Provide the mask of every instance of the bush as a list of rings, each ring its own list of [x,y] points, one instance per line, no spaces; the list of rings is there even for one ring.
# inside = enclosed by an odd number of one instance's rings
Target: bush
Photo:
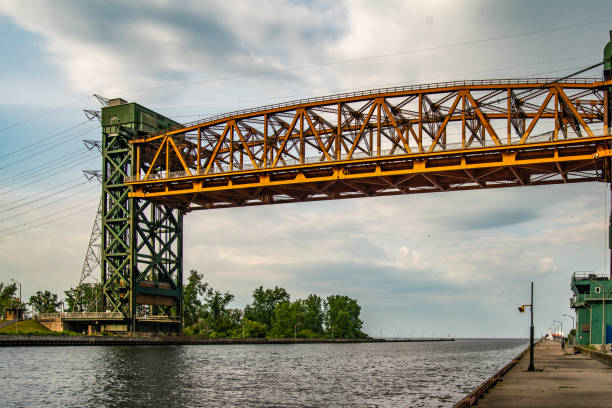
[[[297,337],[300,338],[317,338],[321,337],[321,335],[316,333],[309,329],[305,329],[307,330],[302,330],[297,333]]]

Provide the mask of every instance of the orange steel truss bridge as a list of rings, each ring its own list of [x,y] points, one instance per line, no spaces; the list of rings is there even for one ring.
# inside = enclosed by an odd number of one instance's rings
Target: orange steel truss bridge
[[[132,140],[134,172],[125,181],[131,188],[130,197],[141,198],[185,211],[228,207],[403,194],[609,180],[607,163],[611,153],[610,142],[608,88],[612,82],[588,79],[538,79],[464,81],[371,90],[303,100],[230,113]]]
[[[102,112],[102,282],[105,310],[124,316],[124,323],[109,322],[105,329],[181,331],[183,214],[195,210],[389,195],[610,180],[611,134],[610,121],[611,69],[604,79],[531,79],[464,81],[371,90],[296,101],[221,115],[184,126],[137,104],[115,99]]]

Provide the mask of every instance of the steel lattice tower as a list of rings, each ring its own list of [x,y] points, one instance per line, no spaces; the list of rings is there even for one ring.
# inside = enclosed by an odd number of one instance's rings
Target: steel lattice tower
[[[101,229],[102,207],[102,200],[100,200],[88,245],[81,274],[77,288],[77,292],[75,298],[75,305],[81,303],[83,294],[81,290],[83,284],[90,284],[95,285],[98,281],[97,276],[100,270],[101,256]],[[89,299],[87,307],[85,311],[91,311],[95,306],[98,301],[96,294],[93,299]]]
[[[109,106],[102,109],[102,245],[101,278],[104,306],[107,311],[122,313],[125,318],[122,327],[115,326],[115,330],[138,331],[180,331],[182,324],[182,223],[183,211],[149,201],[129,198],[130,187],[124,182],[135,170],[133,163],[136,159],[130,140],[179,124],[137,104],[116,99],[109,101]]]

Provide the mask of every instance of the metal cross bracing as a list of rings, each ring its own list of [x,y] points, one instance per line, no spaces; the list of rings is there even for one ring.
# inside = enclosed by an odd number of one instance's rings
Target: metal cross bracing
[[[537,79],[466,81],[373,90],[291,102],[222,115],[131,141],[133,168],[125,182],[132,188],[129,197],[144,199],[186,211],[213,208],[413,193],[609,180],[606,162],[611,153],[610,142],[608,89],[612,82],[599,79]]]
[[[101,281],[105,311],[113,313],[121,313],[126,318],[122,325],[114,326],[115,330],[148,331],[180,331],[182,310],[182,211],[160,204],[128,197],[129,187],[123,182],[132,170],[132,149],[128,141],[177,123],[136,104],[128,104],[123,101],[113,100],[109,106],[102,109],[102,249]]]

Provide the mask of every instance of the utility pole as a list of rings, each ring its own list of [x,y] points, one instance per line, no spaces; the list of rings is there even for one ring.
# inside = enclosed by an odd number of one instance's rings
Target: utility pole
[[[534,307],[533,294],[533,282],[531,282],[531,305],[530,309],[531,313],[530,338],[530,361],[528,369],[528,371],[535,371],[534,364],[534,335],[533,312]]]
[[[533,282],[531,282],[531,291],[530,304],[524,305],[519,306],[519,310],[522,314],[525,310],[525,307],[530,307],[531,316],[530,331],[530,343],[529,347],[530,361],[528,371],[535,371],[534,364],[534,336],[533,313]]]
[[[18,305],[16,309],[16,314],[17,320],[15,323],[15,329],[16,335],[18,332],[18,323],[20,319],[20,312],[22,300],[21,301],[22,296],[21,291],[21,283],[12,278],[10,280],[14,282],[19,285],[19,301]]]

